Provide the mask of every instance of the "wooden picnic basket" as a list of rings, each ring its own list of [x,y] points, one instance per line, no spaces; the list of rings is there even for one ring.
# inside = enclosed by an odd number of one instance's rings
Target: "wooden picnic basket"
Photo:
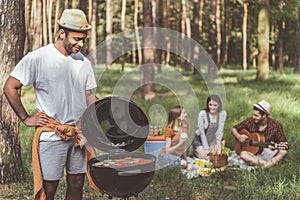
[[[228,158],[226,154],[213,154],[212,153],[208,154],[209,156],[210,162],[212,162],[213,166],[218,168],[221,167],[226,166],[228,163]]]

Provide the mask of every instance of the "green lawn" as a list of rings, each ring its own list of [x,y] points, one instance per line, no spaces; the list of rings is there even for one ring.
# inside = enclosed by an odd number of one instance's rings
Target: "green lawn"
[[[180,173],[180,168],[164,169],[156,172],[152,182],[140,195],[140,199],[259,199],[300,199],[300,188],[299,184],[300,178],[299,157],[300,149],[298,144],[299,140],[298,133],[300,129],[300,75],[295,75],[287,71],[284,76],[275,72],[271,73],[269,81],[255,81],[255,70],[249,70],[245,72],[235,69],[221,69],[222,78],[208,83],[199,75],[192,75],[168,68],[169,72],[164,72],[156,76],[156,98],[151,101],[144,101],[135,85],[139,83],[138,70],[129,67],[125,73],[117,70],[105,71],[100,68],[95,71],[100,75],[97,93],[100,98],[113,94],[123,96],[131,95],[131,99],[141,107],[149,117],[150,123],[159,123],[164,126],[166,122],[166,114],[171,106],[179,103],[184,105],[188,112],[191,125],[190,135],[192,135],[196,122],[199,109],[204,108],[206,99],[210,92],[221,91],[224,98],[224,107],[227,111],[227,118],[224,133],[224,138],[228,147],[233,148],[234,140],[230,132],[231,127],[245,118],[251,116],[253,104],[263,99],[269,101],[272,106],[271,117],[282,123],[290,145],[290,149],[287,156],[280,164],[265,170],[259,169],[253,173],[243,170],[228,169],[223,172],[217,172],[208,177],[200,177],[189,181]],[[32,199],[31,150],[31,144],[33,129],[21,126],[22,155],[26,172],[27,180],[23,183],[10,184],[0,187],[0,199]],[[26,107],[33,113],[34,107],[32,88],[23,90],[22,97]],[[86,183],[84,199],[101,199],[101,195],[89,188]],[[62,181],[56,199],[63,199],[66,184]]]

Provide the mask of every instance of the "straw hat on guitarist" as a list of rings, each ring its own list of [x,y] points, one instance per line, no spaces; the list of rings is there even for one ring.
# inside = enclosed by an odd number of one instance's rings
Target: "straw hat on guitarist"
[[[271,109],[271,105],[267,101],[263,100],[253,105],[253,116],[248,118],[236,125],[232,129],[232,134],[236,137],[235,146],[235,150],[238,155],[246,162],[251,165],[258,165],[264,168],[268,168],[271,167],[280,161],[286,156],[289,146],[281,123],[269,117]]]

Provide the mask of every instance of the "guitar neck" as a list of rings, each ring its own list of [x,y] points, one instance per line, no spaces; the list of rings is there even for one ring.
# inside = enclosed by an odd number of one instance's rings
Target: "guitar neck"
[[[275,144],[271,143],[263,142],[259,142],[251,140],[249,142],[249,146],[255,146],[264,147],[268,147],[268,145],[271,145],[275,147]]]
[[[274,147],[275,149],[288,150],[289,148],[289,146],[287,142],[281,142],[277,144],[277,143],[260,142],[255,141],[251,140],[249,142],[249,146],[255,146],[264,147],[268,147],[270,145]]]

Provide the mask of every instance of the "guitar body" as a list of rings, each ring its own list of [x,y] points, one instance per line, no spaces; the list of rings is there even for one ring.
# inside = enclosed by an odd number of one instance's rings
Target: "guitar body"
[[[249,136],[248,137],[248,138],[245,142],[241,143],[240,141],[236,139],[235,144],[235,150],[238,155],[243,151],[247,151],[252,153],[254,154],[258,154],[262,152],[264,147],[262,146],[254,146],[250,144],[254,141],[255,142],[264,143],[265,141],[265,139],[263,135],[258,133],[249,133],[247,130],[243,129],[238,133],[240,134]]]

